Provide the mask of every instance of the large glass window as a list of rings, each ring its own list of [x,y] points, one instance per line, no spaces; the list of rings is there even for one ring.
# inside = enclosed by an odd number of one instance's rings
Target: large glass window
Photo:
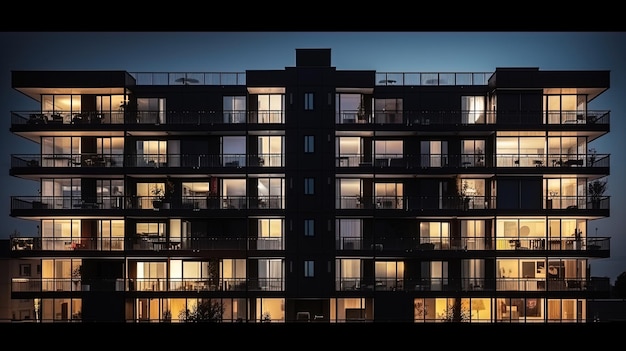
[[[464,201],[463,205],[465,209],[482,209],[488,207],[488,202],[485,196],[485,179],[461,179],[461,185],[460,192],[462,196]]]
[[[145,166],[152,167],[165,166],[167,163],[167,141],[163,140],[140,140],[136,142],[137,152],[138,157],[137,160],[137,166]]]
[[[420,244],[429,244],[433,245],[435,249],[450,249],[450,222],[420,222]]]
[[[274,258],[269,259],[258,259],[258,268],[259,286],[261,290],[276,291],[282,291],[284,288],[284,267],[282,259]]]
[[[347,290],[356,290],[360,289],[361,283],[361,259],[337,259],[336,264],[336,281],[337,283],[336,290],[340,291]]]
[[[258,150],[259,164],[260,166],[279,167],[284,167],[284,136],[258,136]],[[308,141],[313,142],[309,140],[305,140],[305,148]]]
[[[400,261],[376,261],[375,266],[376,290],[394,290],[403,288],[404,270],[404,262]]]
[[[245,123],[246,119],[246,96],[223,96],[223,117],[224,123]]]
[[[257,249],[262,250],[282,250],[283,248],[284,219],[258,219],[258,226]]]
[[[369,115],[372,109],[371,104],[371,100],[366,99],[362,94],[356,93],[340,93],[336,95],[336,123],[340,124],[351,123],[369,123]]]
[[[337,159],[336,166],[339,167],[355,167],[359,165],[364,162],[371,162],[371,159],[367,160],[368,161],[364,160],[362,152],[361,137],[336,137],[336,155]]]
[[[461,236],[463,240],[464,244],[464,248],[468,250],[484,250],[485,246],[486,233],[485,232],[486,224],[486,220],[461,220]]]
[[[485,166],[485,140],[462,140],[462,166],[467,167],[481,167]]]
[[[262,94],[257,96],[258,112],[258,118],[257,123],[284,123],[283,113],[284,109],[284,94]]]
[[[102,123],[109,123],[120,124],[124,123],[124,109],[126,105],[125,96],[123,95],[100,95],[96,97],[96,113],[102,116]]]
[[[246,199],[247,201],[246,183],[246,179],[221,179],[221,188],[222,204],[221,208],[232,209],[243,209],[247,208]]]
[[[41,184],[41,203],[51,209],[72,209],[81,204],[82,200],[81,179],[77,178],[59,178],[55,179],[42,179]]]
[[[166,123],[166,102],[165,98],[137,98],[138,119],[138,123],[157,124],[162,124]]]
[[[374,142],[375,162],[374,166],[379,167],[395,166],[398,161],[402,160],[403,156],[403,140],[377,140]]]
[[[70,124],[72,120],[72,116],[81,112],[81,95],[42,95],[41,105],[42,107],[42,111],[51,121]]]
[[[210,181],[197,182],[182,182],[182,188],[183,194],[182,201],[183,207],[198,209],[206,209],[208,204],[207,203],[207,199],[210,194]]]
[[[368,203],[371,204],[371,199],[367,202],[363,197],[361,190],[362,187],[360,179],[352,179],[342,178],[336,180],[336,192],[337,196],[336,209],[356,208],[365,207]]]
[[[544,110],[544,123],[551,124],[569,124],[586,123],[586,107],[587,103],[585,95],[546,95],[543,102]]]
[[[559,178],[555,179],[544,179],[544,194],[546,201],[546,208],[551,209],[564,209],[585,208],[586,204],[585,187],[586,179],[570,178]]]
[[[375,198],[377,208],[390,209],[402,209],[404,201],[403,190],[403,183],[386,183],[378,182],[374,184]]]
[[[136,193],[138,201],[136,205],[141,209],[155,208],[153,201],[158,200],[165,194],[165,182],[146,182],[144,183],[136,183]]]
[[[336,219],[336,231],[337,249],[344,250],[356,250],[362,248],[362,219]]]
[[[280,209],[284,208],[284,178],[259,178],[257,184],[258,204],[259,208],[267,208]]]
[[[375,99],[375,123],[392,124],[399,124],[403,123],[403,100],[400,98],[389,98],[385,99]]]
[[[108,209],[113,208],[119,209],[123,208],[124,180],[120,179],[102,179],[96,181],[96,189],[97,199],[96,203],[100,204],[100,208]]]
[[[462,124],[485,124],[485,96],[461,96],[462,120]]]
[[[499,136],[496,141],[497,167],[510,167],[517,166],[526,167],[545,166],[546,160],[546,151],[547,145],[545,136],[529,137],[509,137]]]
[[[448,141],[437,141],[421,141],[421,161],[420,163],[422,167],[442,167],[448,165]]]
[[[42,250],[68,250],[72,249],[72,243],[81,239],[81,220],[77,219],[73,220],[69,219],[55,219],[53,220],[45,219],[41,221]]]
[[[225,136],[221,138],[221,143],[222,165],[226,167],[241,167],[246,166],[246,136]]]

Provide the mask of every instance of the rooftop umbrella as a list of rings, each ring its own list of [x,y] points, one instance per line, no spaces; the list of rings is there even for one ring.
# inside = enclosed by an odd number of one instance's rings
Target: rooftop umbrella
[[[190,78],[182,77],[175,80],[177,82],[184,83],[182,84],[187,85],[191,83],[199,83],[199,80],[194,78]]]

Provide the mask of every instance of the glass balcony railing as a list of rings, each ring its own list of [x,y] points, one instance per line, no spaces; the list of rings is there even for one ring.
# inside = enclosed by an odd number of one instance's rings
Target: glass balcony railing
[[[284,167],[284,155],[267,153],[254,155],[240,154],[186,154],[182,155],[164,154],[149,154],[131,155],[96,153],[67,154],[63,153],[54,154],[11,154],[11,168],[31,168],[48,167],[52,168],[81,167],[111,167],[170,168],[190,168],[194,169],[208,167],[216,168],[227,167],[231,168],[252,167]]]
[[[368,278],[360,277],[347,277],[336,280],[336,291],[350,291],[354,290],[363,291],[456,291],[460,290],[467,291],[596,291],[610,288],[586,278],[486,278],[461,278],[460,280],[444,278],[375,277]]]
[[[389,171],[407,169],[450,168],[448,167],[464,168],[507,167],[551,167],[556,167],[562,170],[568,169],[574,171],[580,168],[601,168],[610,166],[610,154],[522,154],[518,153],[508,154],[486,155],[482,153],[442,154],[381,154],[369,156],[363,154],[341,153],[335,156],[335,167],[340,168],[350,168],[354,167],[367,168],[374,170],[388,169]]]
[[[496,238],[486,237],[457,238],[443,237],[419,237],[403,235],[381,236],[367,238],[346,235],[336,240],[335,249],[341,251],[372,251],[377,254],[400,252],[447,251],[469,251],[500,250],[505,251],[514,250],[549,251],[610,251],[610,237],[586,237],[576,238],[572,236],[554,236],[549,238],[545,236],[529,237],[500,237]]]
[[[501,111],[451,110],[369,110],[342,110],[335,113],[335,123],[341,125],[394,125],[424,128],[430,126],[469,126],[474,125],[523,126],[528,125],[551,126],[562,126],[569,129],[583,129],[589,126],[608,126],[610,122],[610,111],[603,110],[575,111]],[[119,110],[89,111],[11,111],[11,126],[26,125],[33,129],[98,129],[105,125],[192,125],[267,124],[285,124],[287,114],[282,110],[214,110],[180,111],[141,110],[133,111]]]
[[[205,291],[235,291],[258,290],[281,291],[284,284],[283,279],[277,278],[205,278],[201,277],[181,278],[144,278],[92,279],[81,277],[73,277],[71,278],[12,278],[11,283],[12,292],[63,292],[86,291],[186,291],[194,292]]]
[[[55,129],[100,129],[105,125],[188,125],[192,126],[203,125],[255,124],[285,124],[285,110],[254,110],[188,111],[172,111],[150,110],[126,111],[122,110],[93,111],[11,111],[11,122],[12,126],[25,125],[38,130]]]
[[[508,125],[521,127],[529,125],[546,126],[565,126],[569,129],[581,129],[591,125],[608,127],[610,118],[610,111],[603,110],[585,111],[499,111],[453,110],[421,110],[417,111],[411,110],[340,110],[335,113],[335,123],[341,125],[352,125],[356,128],[364,129],[366,125],[377,125],[381,124],[398,125],[420,128],[427,128],[431,126],[452,126],[491,125],[504,126]]]
[[[284,237],[221,237],[215,237],[211,236],[187,238],[173,237],[168,238],[164,236],[139,234],[129,238],[117,237],[103,238],[81,237],[14,237],[10,238],[12,251],[124,251],[128,252],[137,251],[167,251],[188,250],[192,251],[209,250],[240,250],[245,251],[284,250]]]

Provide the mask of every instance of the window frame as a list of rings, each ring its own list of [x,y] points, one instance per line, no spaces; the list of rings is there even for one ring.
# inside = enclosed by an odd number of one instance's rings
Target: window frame
[[[314,278],[315,276],[315,274],[314,269],[315,265],[313,260],[305,260],[304,263],[304,277],[307,278]]]
[[[304,219],[304,223],[303,221],[304,227],[304,236],[308,237],[312,237],[315,236],[315,220],[313,219]]]
[[[305,177],[304,180],[304,194],[307,195],[314,195],[315,193],[315,178],[309,177]]]
[[[304,110],[307,111],[313,111],[314,109],[314,93],[312,92],[305,92],[304,95]]]
[[[314,135],[305,135],[304,138],[304,152],[307,153],[314,153],[315,151],[315,139]]]

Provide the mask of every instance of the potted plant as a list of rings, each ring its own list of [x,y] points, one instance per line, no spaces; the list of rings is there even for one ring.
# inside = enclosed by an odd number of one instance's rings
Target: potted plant
[[[174,196],[175,188],[174,182],[172,181],[170,177],[168,177],[166,181],[165,188],[163,192],[161,200],[162,202],[162,208],[169,209]]]
[[[71,273],[72,282],[73,282],[75,287],[74,289],[75,291],[78,290],[78,285],[81,281],[82,277],[82,265],[78,265],[80,266],[75,267]]]
[[[153,197],[153,206],[155,209],[163,207],[162,206],[162,205],[164,198],[164,192],[165,194],[163,187],[159,186],[160,185],[155,184],[152,188],[150,192]]]
[[[589,165],[590,167],[594,165],[596,158],[597,152],[595,148],[590,148],[588,151],[588,157]]]
[[[165,310],[163,313],[163,321],[164,323],[168,323],[171,322],[172,315],[170,310]]]
[[[588,184],[588,194],[590,198],[593,209],[600,209],[600,204],[601,198],[606,190],[607,188],[607,182],[603,180],[595,180]]]
[[[483,148],[478,147],[476,150],[477,160],[476,166],[482,167],[485,165],[484,162],[484,153],[482,149]]]

